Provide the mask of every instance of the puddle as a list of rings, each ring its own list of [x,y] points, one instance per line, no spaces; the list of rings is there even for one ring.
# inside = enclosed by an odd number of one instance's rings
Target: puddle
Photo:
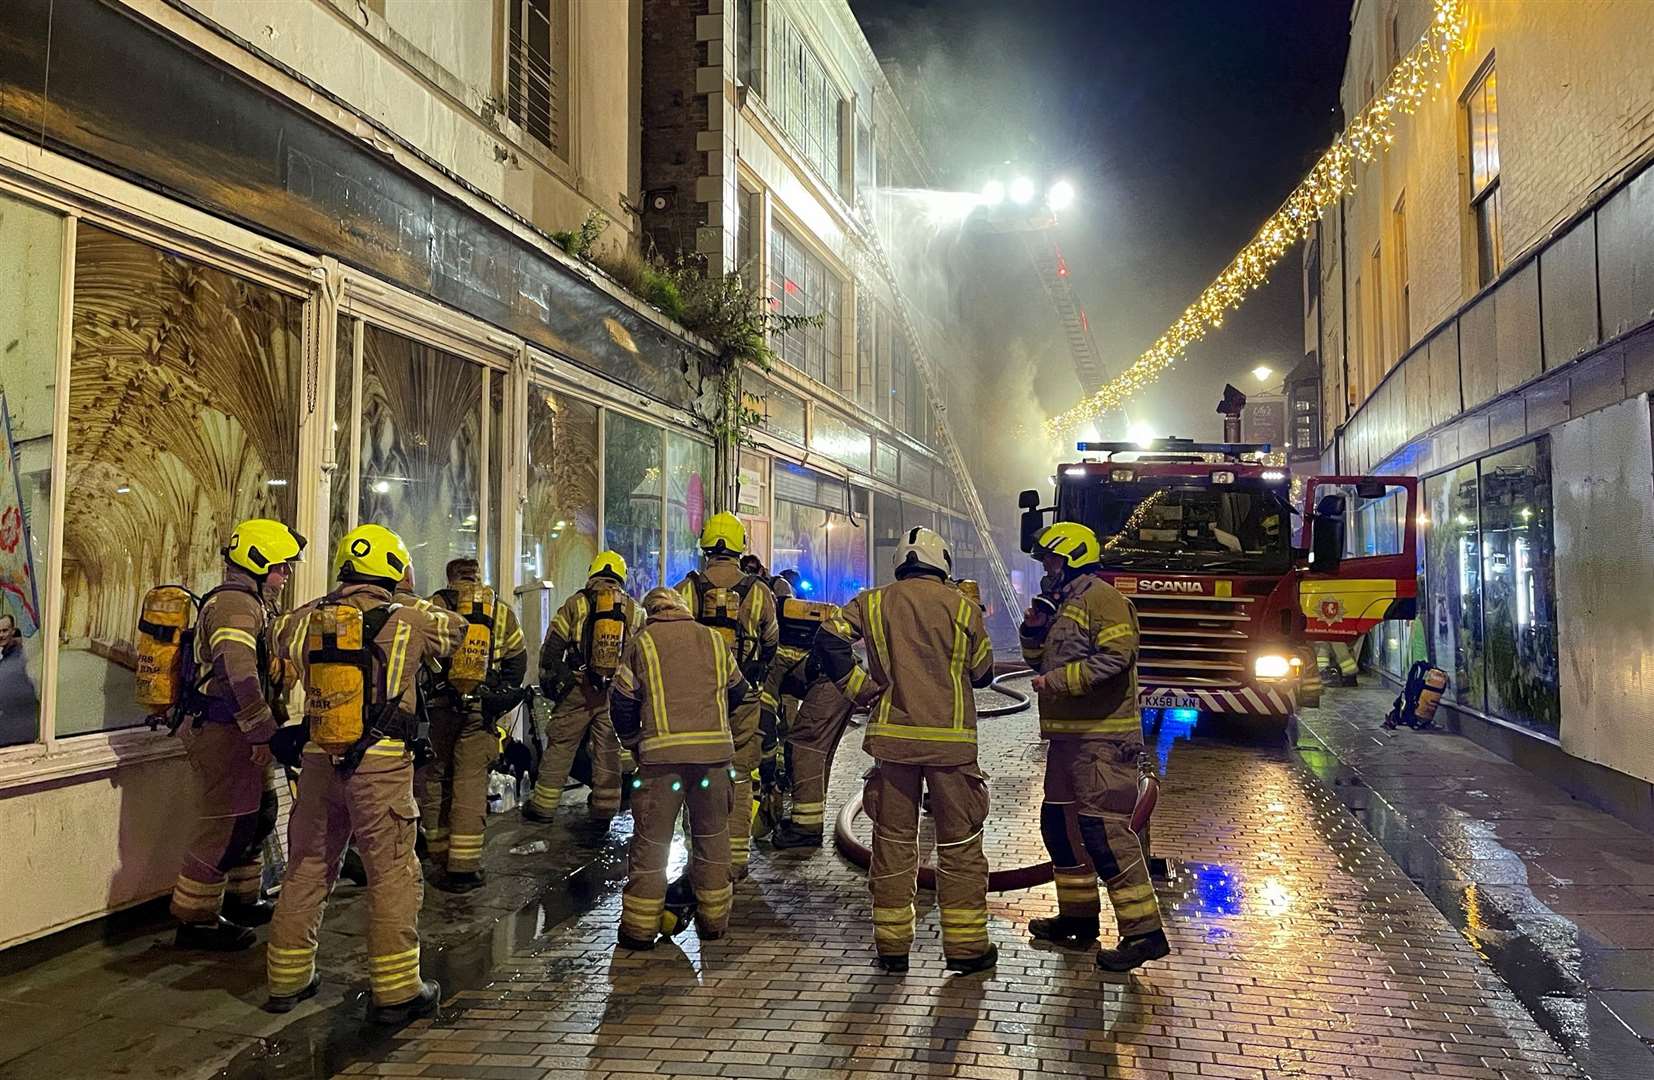
[[[1331,753],[1314,733],[1300,727],[1291,747],[1293,757],[1329,791],[1361,824],[1455,928],[1459,930],[1539,1024],[1595,1080],[1644,1080],[1654,1067],[1648,1047],[1599,1004],[1582,975],[1584,960],[1580,931],[1572,921],[1547,909],[1526,887],[1531,870],[1517,854],[1499,844],[1495,830],[1465,811],[1449,811],[1463,817],[1457,835],[1428,836],[1411,825],[1401,812]],[[1497,878],[1499,891],[1525,897],[1518,912],[1508,897],[1496,903],[1481,884],[1443,852],[1443,848],[1485,862],[1495,855],[1511,875]],[[1485,791],[1465,792],[1489,798]]]
[[[587,912],[625,882],[627,837],[619,836],[581,867],[551,882],[526,904],[469,938],[425,951],[422,956],[423,975],[439,981],[445,998],[459,991],[483,989],[492,984],[497,967],[560,925]],[[367,992],[362,988],[331,1009],[296,1021],[238,1055],[214,1075],[216,1080],[290,1080],[331,1077],[358,1061],[381,1059],[398,1047],[397,1028],[379,1028],[363,1021]]]

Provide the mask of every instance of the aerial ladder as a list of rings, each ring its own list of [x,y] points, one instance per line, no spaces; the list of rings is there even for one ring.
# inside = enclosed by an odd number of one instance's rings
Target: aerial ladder
[[[1034,264],[1040,280],[1058,315],[1071,355],[1076,375],[1084,395],[1089,396],[1100,390],[1108,378],[1085,312],[1075,299],[1071,286],[1069,269],[1056,241],[1054,230],[1048,227],[1037,230],[1045,242],[1036,244],[1033,232],[1025,231],[1023,237],[1030,259]]]

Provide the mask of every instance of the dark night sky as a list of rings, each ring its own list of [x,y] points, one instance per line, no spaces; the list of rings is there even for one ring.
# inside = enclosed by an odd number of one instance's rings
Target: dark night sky
[[[918,73],[936,122],[927,136],[939,186],[978,191],[987,170],[1010,158],[1071,177],[1081,195],[1060,226],[1059,240],[1106,362],[1117,371],[1152,343],[1281,202],[1338,130],[1337,93],[1346,48],[1349,4],[1338,0],[1188,0],[1146,4],[1116,0],[850,0],[877,55]],[[1256,391],[1248,371],[1262,360],[1283,372],[1303,354],[1297,258],[1280,264],[1269,285],[1167,375],[1132,414],[1165,434],[1216,436],[1220,427],[1213,409],[1225,380]],[[1055,313],[1024,298],[1022,337],[1040,359],[1036,395],[1045,409],[1064,407],[1078,394],[1070,362],[1057,337]]]

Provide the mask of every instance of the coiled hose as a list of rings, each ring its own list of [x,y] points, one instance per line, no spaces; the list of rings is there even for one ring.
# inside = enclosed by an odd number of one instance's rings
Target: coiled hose
[[[835,843],[839,852],[853,864],[865,870],[870,866],[871,850],[855,836],[854,821],[863,813],[863,795],[858,791],[841,810],[835,824]],[[990,869],[988,888],[989,892],[1005,892],[1029,889],[1053,880],[1053,866],[1047,861],[1038,864],[1002,869]],[[1027,710],[1032,703],[1027,693],[1007,687],[1003,683],[1033,675],[1031,669],[1022,668],[1001,674],[991,682],[989,689],[1009,699],[1007,704],[978,709],[978,718],[992,718],[1013,715]],[[918,886],[934,890],[936,882],[935,866],[921,864],[918,869]]]

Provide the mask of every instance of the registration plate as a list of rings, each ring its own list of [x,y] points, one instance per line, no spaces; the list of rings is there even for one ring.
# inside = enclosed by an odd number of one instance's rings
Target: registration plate
[[[1201,703],[1197,698],[1190,696],[1166,694],[1148,696],[1140,699],[1140,707],[1146,708],[1169,709],[1200,709]]]

